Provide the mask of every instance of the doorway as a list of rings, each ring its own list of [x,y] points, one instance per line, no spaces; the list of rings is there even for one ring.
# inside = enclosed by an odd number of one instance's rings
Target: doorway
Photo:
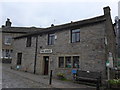
[[[48,75],[49,65],[49,56],[45,56],[43,57],[44,63],[44,75]]]
[[[17,53],[17,65],[21,65],[22,57],[22,53]]]

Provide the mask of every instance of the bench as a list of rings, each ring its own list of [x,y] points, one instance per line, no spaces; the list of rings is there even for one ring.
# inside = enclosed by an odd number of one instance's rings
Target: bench
[[[99,86],[101,85],[101,73],[99,72],[95,72],[87,71],[77,70],[76,73],[73,73],[73,77],[75,81],[77,81],[87,84],[85,83],[90,84],[91,83],[96,85],[97,90],[99,90]]]

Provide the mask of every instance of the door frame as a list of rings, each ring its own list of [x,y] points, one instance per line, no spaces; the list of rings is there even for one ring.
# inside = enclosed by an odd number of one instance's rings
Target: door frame
[[[18,53],[17,54],[17,63],[15,64],[20,65],[22,64],[22,53],[20,52]]]
[[[49,75],[49,56],[43,56],[43,63],[44,61],[43,70],[43,75]],[[48,58],[48,61],[45,60]]]

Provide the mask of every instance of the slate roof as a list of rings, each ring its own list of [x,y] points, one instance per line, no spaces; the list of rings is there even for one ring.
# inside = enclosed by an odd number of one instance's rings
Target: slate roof
[[[43,28],[30,27],[2,27],[2,32],[5,33],[31,33],[42,29]]]
[[[16,37],[13,39],[25,38],[23,37],[34,36],[39,35],[47,33],[52,33],[53,32],[65,30],[79,28],[77,27],[82,27],[86,25],[90,25],[96,23],[104,22],[106,19],[104,15],[100,15],[102,16],[99,16],[92,18],[78,21],[65,24],[54,26],[53,26],[39,30],[38,32],[38,30],[33,32],[26,35],[18,36],[20,37]]]

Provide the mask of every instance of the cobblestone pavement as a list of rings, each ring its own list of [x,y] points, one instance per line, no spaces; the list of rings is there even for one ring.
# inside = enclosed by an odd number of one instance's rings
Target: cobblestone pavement
[[[42,88],[40,87],[45,88],[50,88],[50,86],[48,86],[42,83],[35,82],[31,80],[25,78],[15,74],[8,71],[3,68],[2,77],[2,88]]]
[[[52,85],[49,85],[49,76],[40,75],[36,75],[31,73],[20,71],[18,69],[18,71],[11,69],[10,70],[10,65],[8,64],[3,64],[2,67],[2,88],[86,88],[86,89],[87,90],[87,88],[90,88],[93,90],[97,89],[95,87],[79,84],[77,84],[70,81],[64,81],[53,79],[52,81]]]

